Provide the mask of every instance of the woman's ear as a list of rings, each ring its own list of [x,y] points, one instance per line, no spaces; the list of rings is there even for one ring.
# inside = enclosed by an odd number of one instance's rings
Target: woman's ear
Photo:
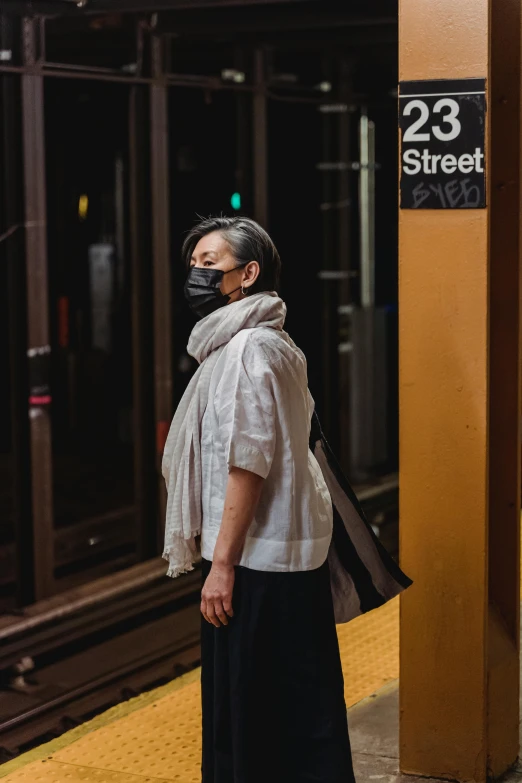
[[[243,269],[243,277],[242,284],[247,287],[251,287],[255,282],[258,278],[260,273],[260,267],[258,261],[250,261]]]

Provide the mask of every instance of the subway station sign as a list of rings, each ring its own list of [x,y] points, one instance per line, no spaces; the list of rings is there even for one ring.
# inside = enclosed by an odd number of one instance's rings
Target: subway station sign
[[[401,152],[400,205],[402,209],[473,209],[486,207],[485,164],[485,79],[402,81],[399,87],[399,119],[402,136]]]

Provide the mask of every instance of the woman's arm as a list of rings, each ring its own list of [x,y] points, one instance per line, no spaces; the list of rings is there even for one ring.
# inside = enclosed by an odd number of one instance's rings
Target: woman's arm
[[[227,486],[222,521],[214,552],[212,566],[202,590],[201,611],[205,619],[217,627],[228,624],[228,617],[233,617],[232,598],[234,579],[234,566],[240,559],[247,532],[253,520],[262,490],[264,479],[253,472],[231,466]]]

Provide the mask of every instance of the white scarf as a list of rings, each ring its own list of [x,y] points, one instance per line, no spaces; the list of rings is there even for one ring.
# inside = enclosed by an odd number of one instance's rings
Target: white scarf
[[[202,515],[201,456],[200,447],[202,419],[207,406],[211,377],[218,359],[228,342],[240,331],[247,328],[268,327],[282,331],[286,315],[286,305],[274,292],[253,295],[220,308],[197,323],[190,335],[187,351],[201,364],[189,384],[173,418],[165,446],[162,464],[162,473],[166,483],[168,496],[163,557],[169,562],[167,575],[173,577],[192,570],[197,554],[195,537],[201,534]]]

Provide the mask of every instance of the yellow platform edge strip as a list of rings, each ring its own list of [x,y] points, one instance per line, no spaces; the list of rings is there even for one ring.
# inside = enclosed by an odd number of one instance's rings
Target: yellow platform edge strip
[[[189,672],[160,687],[137,696],[125,702],[120,703],[111,708],[54,739],[23,754],[0,766],[0,779],[34,761],[38,761],[70,745],[88,734],[104,727],[160,699],[165,696],[190,684],[200,679],[200,667]]]

